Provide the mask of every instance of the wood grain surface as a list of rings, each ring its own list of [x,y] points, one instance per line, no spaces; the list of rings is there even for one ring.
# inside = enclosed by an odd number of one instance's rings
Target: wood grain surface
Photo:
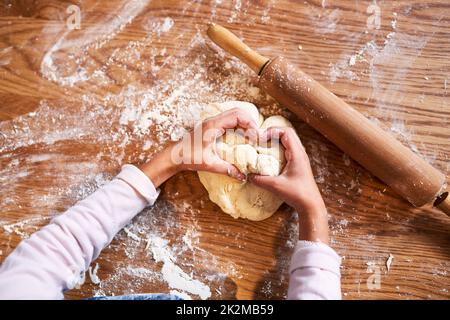
[[[282,113],[292,120],[310,156],[316,178],[329,210],[332,245],[342,257],[342,290],[344,299],[449,299],[450,219],[434,208],[414,208],[349,158],[314,130],[295,118],[254,86],[257,81],[250,70],[212,44],[205,35],[207,22],[216,22],[228,27],[264,56],[283,55],[354,107],[384,128],[448,176],[450,169],[450,3],[446,1],[377,1],[380,11],[379,29],[368,26],[370,1],[289,1],[285,0],[225,1],[95,1],[17,0],[0,3],[0,261],[4,260],[19,242],[113,177],[124,163],[142,163],[191,124],[190,116],[196,106],[212,101],[239,99],[254,102],[264,115]],[[175,264],[187,274],[210,288],[213,299],[281,299],[286,296],[290,255],[297,236],[296,215],[285,205],[271,218],[257,223],[231,218],[210,201],[195,173],[182,173],[169,180],[163,187],[157,204],[138,215],[127,229],[119,234],[98,258],[100,285],[88,280],[80,288],[65,292],[68,299],[78,299],[96,295],[170,291],[161,271],[162,263],[154,261],[147,245],[155,238],[166,240]],[[81,29],[69,30],[67,8],[72,3],[81,9]],[[381,277],[379,286],[368,286],[367,281],[373,275]],[[394,257],[388,271],[386,263],[390,254]]]

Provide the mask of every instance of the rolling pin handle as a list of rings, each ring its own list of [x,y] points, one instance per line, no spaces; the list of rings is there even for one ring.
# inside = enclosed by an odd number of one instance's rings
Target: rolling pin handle
[[[207,34],[211,40],[227,52],[231,54],[239,59],[249,66],[253,71],[259,74],[264,67],[269,61],[269,59],[261,55],[250,48],[235,35],[227,29],[217,24],[211,23],[207,30]]]

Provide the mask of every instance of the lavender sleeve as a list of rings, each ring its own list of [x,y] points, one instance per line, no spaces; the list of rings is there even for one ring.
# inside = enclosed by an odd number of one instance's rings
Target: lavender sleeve
[[[18,246],[5,260],[0,268],[0,299],[62,299],[64,291],[72,288],[77,285],[81,275],[87,270],[92,261],[98,257],[102,249],[110,243],[117,232],[130,222],[133,217],[147,206],[154,203],[159,193],[146,175],[136,167],[129,165],[124,165],[119,175],[110,182],[85,199],[79,202],[63,214],[53,219],[51,223],[22,242]]]
[[[299,299],[304,300],[326,299],[337,300],[341,300],[340,273],[340,269],[341,259],[337,253],[331,248],[323,243],[304,241],[298,241],[291,260],[290,275],[288,294],[288,299],[293,300]]]

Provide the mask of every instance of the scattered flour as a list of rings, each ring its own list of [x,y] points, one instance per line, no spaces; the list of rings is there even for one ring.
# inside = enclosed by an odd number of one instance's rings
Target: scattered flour
[[[157,278],[159,277],[159,273],[156,272],[142,267],[135,267],[128,265],[126,268],[126,273],[131,276],[141,278],[147,279],[152,278]]]
[[[144,23],[144,29],[148,31],[148,32],[155,33],[156,36],[159,37],[164,33],[165,33],[169,32],[172,28],[174,24],[174,23],[173,19],[169,17],[164,17],[166,18],[151,18]]]
[[[309,4],[308,5],[309,8],[308,13],[309,13],[308,17],[311,21],[316,33],[323,35],[334,33],[337,29],[342,13],[340,9],[329,9],[322,7],[323,8],[318,8]]]
[[[132,232],[126,227],[123,229],[127,236],[137,242],[140,242],[141,240],[141,238],[139,236]]]
[[[230,23],[234,22],[239,14],[240,14],[240,10],[242,6],[241,0],[234,0],[234,6],[232,9],[231,14],[227,22]]]
[[[152,254],[155,261],[164,263],[161,270],[163,278],[167,283],[170,288],[181,290],[188,293],[200,296],[202,300],[208,299],[211,295],[210,287],[199,281],[194,279],[175,264],[175,258],[168,247],[168,241],[158,237],[152,237],[147,240],[149,244],[149,249]]]
[[[98,277],[97,273],[99,269],[99,265],[100,264],[96,263],[93,269],[91,265],[88,270],[89,277],[92,283],[96,285],[100,284],[101,282],[100,278]]]
[[[394,259],[394,256],[391,254],[390,253],[386,261],[386,266],[387,272],[389,272]]]
[[[8,224],[4,222],[0,222],[0,225],[4,231],[8,234],[15,234],[19,236],[24,239],[29,237],[31,233],[32,233],[39,229],[39,226],[43,224],[44,222],[48,222],[52,217],[45,217],[39,216],[37,217],[29,218],[20,220],[16,222]]]

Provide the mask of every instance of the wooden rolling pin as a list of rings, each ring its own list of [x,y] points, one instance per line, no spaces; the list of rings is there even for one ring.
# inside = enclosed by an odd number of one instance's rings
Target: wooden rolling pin
[[[450,216],[450,204],[449,189],[446,189],[446,178],[443,174],[387,133],[302,71],[282,57],[271,59],[262,56],[251,49],[232,33],[220,25],[211,24],[207,31],[208,36],[219,46],[244,62],[259,75],[259,87],[289,109],[300,118],[317,130],[355,160],[383,181],[404,198],[417,207],[432,203]]]

